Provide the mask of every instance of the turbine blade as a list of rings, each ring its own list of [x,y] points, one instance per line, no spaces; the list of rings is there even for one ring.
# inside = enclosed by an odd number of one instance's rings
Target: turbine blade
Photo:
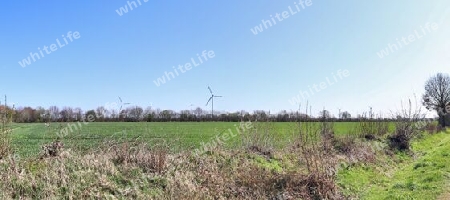
[[[121,97],[118,97],[120,101],[121,103],[122,101]]]
[[[213,94],[213,93],[210,87],[208,85],[208,88],[211,94]]]
[[[213,98],[214,97],[212,97],[211,96],[206,105],[206,107],[209,103]]]
[[[213,96],[216,97],[224,97],[222,96]]]

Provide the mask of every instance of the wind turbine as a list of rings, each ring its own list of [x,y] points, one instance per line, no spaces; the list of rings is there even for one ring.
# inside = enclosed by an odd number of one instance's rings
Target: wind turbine
[[[125,105],[129,105],[131,103],[123,103],[122,99],[120,98],[122,97],[118,97],[119,99],[120,105],[119,114],[121,111],[123,106]]]
[[[214,95],[210,87],[208,85],[208,88],[211,94],[211,96],[208,101],[206,105],[207,107],[210,101],[211,101],[212,108],[211,115],[213,119],[213,110],[214,102],[214,98],[221,97],[223,96],[218,96]]]

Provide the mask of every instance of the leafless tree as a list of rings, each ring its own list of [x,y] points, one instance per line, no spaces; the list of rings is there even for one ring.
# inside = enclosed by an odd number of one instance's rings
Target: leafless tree
[[[445,108],[450,104],[450,75],[446,74],[439,73],[434,76],[428,79],[428,80],[425,84],[425,93],[422,98],[423,104],[428,110],[433,110],[438,112],[439,118],[439,124],[444,127],[445,126],[450,126],[450,124],[446,124],[445,116],[449,114],[449,110]]]
[[[16,109],[18,110],[19,118],[19,122],[27,122],[25,123],[35,122],[34,114],[34,110],[30,107],[27,107],[23,108]]]
[[[345,111],[344,110],[341,114],[340,112],[340,118],[345,119],[350,119],[351,118],[351,114],[349,112]]]
[[[50,118],[52,121],[56,121],[58,120],[60,116],[59,117],[60,111],[59,113],[59,108],[55,106],[50,106],[48,110],[49,110]]]
[[[105,117],[107,117],[108,111],[105,107],[101,106],[99,107],[97,107],[96,112],[97,117],[100,118],[97,120],[101,121],[104,121]]]
[[[46,112],[44,108],[40,106],[39,106],[35,108],[34,117],[35,118],[37,122],[44,122],[45,120],[45,112]]]
[[[135,107],[127,108],[127,109],[130,116],[131,117],[136,121],[140,121],[142,118],[143,111],[142,107],[137,106],[133,106]]]
[[[82,119],[82,112],[83,112],[81,108],[78,107],[73,110],[75,121],[81,121]]]
[[[63,121],[70,122],[72,122],[74,117],[73,114],[74,116],[73,109],[70,107],[63,107],[63,108],[60,113],[60,114],[63,119]]]
[[[200,107],[197,107],[194,112],[197,117],[200,117],[202,115],[203,111]]]
[[[332,117],[330,111],[323,109],[323,110],[319,112],[319,117],[325,119],[331,118]]]

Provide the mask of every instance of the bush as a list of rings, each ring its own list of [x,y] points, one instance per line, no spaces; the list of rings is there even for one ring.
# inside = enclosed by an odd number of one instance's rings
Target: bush
[[[392,150],[407,151],[410,149],[410,143],[412,139],[419,134],[421,130],[416,125],[422,121],[423,121],[424,117],[419,106],[418,107],[417,102],[414,109],[412,105],[411,100],[409,100],[408,107],[404,108],[402,103],[402,109],[397,114],[397,120],[395,124],[395,133],[388,137],[388,141],[389,145]]]

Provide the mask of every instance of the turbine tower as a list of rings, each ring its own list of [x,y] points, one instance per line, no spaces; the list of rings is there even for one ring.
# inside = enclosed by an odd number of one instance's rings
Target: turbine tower
[[[212,107],[211,111],[212,109],[211,114],[211,118],[213,118],[213,114],[214,114],[213,112],[214,108],[213,110],[214,104],[214,98],[221,97],[223,96],[218,96],[214,95],[210,87],[208,85],[208,88],[211,94],[211,96],[208,101],[206,105],[207,107],[209,103],[211,100],[211,107]]]

